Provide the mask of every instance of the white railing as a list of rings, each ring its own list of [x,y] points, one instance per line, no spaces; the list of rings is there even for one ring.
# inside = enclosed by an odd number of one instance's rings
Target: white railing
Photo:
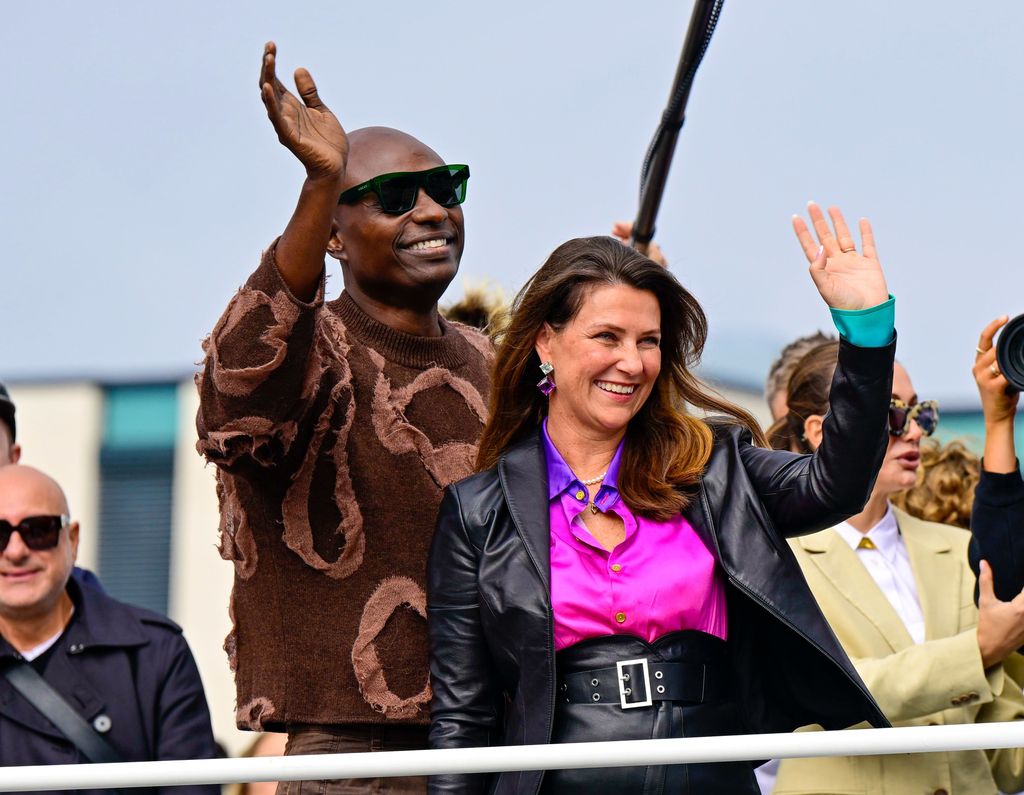
[[[1024,747],[1024,721],[1020,722],[713,737],[677,739],[344,754],[329,755],[71,765],[0,767],[0,791],[150,787],[204,784],[407,776],[461,773],[479,773],[566,768],[587,768],[731,761],[776,758],[893,754]]]

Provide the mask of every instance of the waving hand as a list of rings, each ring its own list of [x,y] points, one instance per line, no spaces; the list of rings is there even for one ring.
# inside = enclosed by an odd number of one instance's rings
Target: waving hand
[[[808,212],[819,243],[815,242],[804,220],[800,216],[793,215],[793,228],[810,264],[810,274],[821,296],[831,308],[850,310],[865,309],[885,302],[889,295],[883,271],[878,259],[872,229],[867,219],[860,219],[860,229],[862,244],[862,254],[858,254],[854,240],[839,209],[833,206],[827,209],[834,228],[834,234],[818,205],[812,202],[808,206]]]
[[[276,45],[269,41],[265,46],[259,81],[262,98],[279,139],[305,166],[308,177],[315,180],[324,179],[340,180],[344,175],[348,153],[348,141],[344,130],[334,115],[319,97],[313,78],[305,68],[295,70],[294,80],[301,101],[292,94],[276,76]]]

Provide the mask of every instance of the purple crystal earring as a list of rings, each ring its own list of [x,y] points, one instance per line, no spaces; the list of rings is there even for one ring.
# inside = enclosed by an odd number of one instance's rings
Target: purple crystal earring
[[[537,387],[545,396],[549,396],[556,386],[551,374],[553,373],[554,367],[550,362],[546,361],[540,364],[540,369],[544,377],[537,383]]]

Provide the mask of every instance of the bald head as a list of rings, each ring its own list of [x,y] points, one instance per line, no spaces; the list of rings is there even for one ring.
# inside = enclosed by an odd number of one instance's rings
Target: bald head
[[[354,201],[337,204],[326,252],[341,263],[346,292],[367,312],[377,320],[413,334],[440,333],[437,317],[437,301],[457,273],[464,245],[464,218],[461,204],[440,204],[426,189],[417,189],[412,207],[400,212],[386,211],[373,191]],[[422,172],[446,165],[437,152],[407,133],[387,127],[367,127],[349,133],[349,155],[341,192],[385,174]]]
[[[400,171],[421,170],[445,163],[435,151],[408,133],[388,127],[367,127],[348,132],[349,154],[342,191],[382,174]],[[410,160],[421,162],[418,167],[410,167]]]
[[[31,648],[63,628],[71,612],[71,601],[65,589],[77,556],[79,527],[76,522],[67,523],[58,518],[68,515],[68,505],[63,491],[53,478],[31,467],[14,464],[0,467],[0,518],[5,524],[4,545],[0,552],[0,634],[21,651]],[[49,535],[52,521],[57,516],[59,528],[55,536]]]
[[[0,467],[0,518],[13,522],[19,521],[26,516],[43,515],[65,515],[69,513],[66,496],[57,482],[50,476],[33,467],[22,465],[9,465]]]

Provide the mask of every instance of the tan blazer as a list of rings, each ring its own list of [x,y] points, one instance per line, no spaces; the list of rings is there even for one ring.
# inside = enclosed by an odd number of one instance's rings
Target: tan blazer
[[[977,610],[974,603],[975,578],[967,563],[968,532],[955,527],[922,521],[894,508],[911,563],[925,621],[925,643],[915,645],[901,619],[848,544],[833,529],[789,540],[792,548],[821,609],[882,710],[894,725],[909,726],[1024,720],[1024,697],[1019,686],[998,666],[984,672],[976,639]],[[951,795],[990,795],[997,791],[1016,792],[1024,787],[1024,748],[993,752],[975,751],[905,755],[782,760],[773,795],[821,793],[832,795],[902,795],[906,793],[947,793]]]

